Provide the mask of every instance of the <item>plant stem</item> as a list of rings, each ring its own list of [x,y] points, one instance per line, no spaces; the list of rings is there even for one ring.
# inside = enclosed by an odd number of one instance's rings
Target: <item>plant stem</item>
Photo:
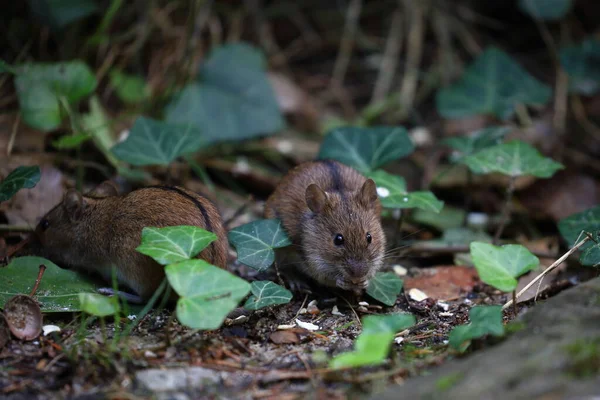
[[[538,281],[557,267],[569,257],[573,253],[576,251],[588,241],[592,238],[588,236],[575,245],[568,251],[551,265],[533,280],[518,293],[516,295],[514,300],[518,299],[525,292]],[[502,308],[504,310],[510,306],[513,302],[513,299],[505,304]]]
[[[512,291],[513,310],[514,317],[516,318],[518,310],[516,298],[516,289]]]
[[[394,243],[397,243],[400,233],[404,218],[405,214],[404,210],[402,209],[398,209],[400,213],[400,215],[398,219],[397,220],[396,229],[394,233]]]
[[[500,237],[503,232],[505,227],[509,220],[513,194],[514,193],[516,176],[511,176],[508,187],[506,193],[506,200],[503,209],[502,214],[502,218],[499,226],[494,236],[493,240],[493,244],[496,245],[498,244]]]
[[[30,294],[30,297],[33,297],[35,294],[38,288],[44,273],[47,267],[43,264],[42,263],[39,267],[39,272],[37,277],[33,288]]]

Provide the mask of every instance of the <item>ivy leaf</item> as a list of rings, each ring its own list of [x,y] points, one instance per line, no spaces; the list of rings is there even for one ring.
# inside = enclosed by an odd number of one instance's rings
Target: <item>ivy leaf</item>
[[[445,205],[439,213],[418,209],[414,210],[410,216],[411,220],[420,224],[431,226],[441,231],[444,231],[451,228],[456,228],[462,226],[465,219],[466,213],[463,209],[451,206],[452,205]]]
[[[292,298],[292,293],[285,288],[270,281],[256,281],[251,284],[252,295],[245,303],[244,308],[251,310],[255,310],[269,306],[289,303]]]
[[[97,12],[99,9],[98,4],[93,0],[28,0],[29,4],[34,15],[39,19],[56,31],[75,21],[82,19]]]
[[[443,201],[438,200],[432,192],[427,191],[407,192],[404,178],[389,173],[383,170],[377,170],[367,174],[367,176],[375,181],[377,188],[377,192],[383,207],[392,208],[418,208],[435,212],[439,212],[443,206]]]
[[[58,139],[52,142],[52,145],[56,148],[60,150],[68,149],[72,149],[76,148],[91,138],[90,134],[85,133],[80,134],[72,135],[66,135],[62,136]]]
[[[580,44],[562,48],[559,53],[560,63],[565,70],[569,77],[569,88],[570,92],[590,96],[598,92],[600,88],[600,42],[592,38],[584,41]]]
[[[572,6],[571,0],[519,0],[518,4],[521,11],[536,19],[552,21],[560,20],[568,13]]]
[[[494,172],[498,172],[511,177],[517,177],[526,175],[530,175],[541,178],[550,178],[557,170],[564,169],[563,165],[549,158],[542,156],[537,149],[526,143],[516,140],[507,143],[487,148],[469,156],[462,161],[475,173],[482,174]]]
[[[131,104],[137,104],[147,99],[150,93],[145,81],[139,76],[127,74],[118,70],[112,70],[109,76],[111,85],[114,89],[117,95],[124,103]]]
[[[466,350],[470,344],[471,340],[483,337],[489,334],[496,336],[500,336],[504,335],[504,327],[502,323],[502,306],[496,305],[491,306],[475,306],[470,309],[469,314],[471,323],[467,325],[456,326],[451,332],[449,336],[449,342],[450,346],[462,352]]]
[[[366,291],[368,295],[388,306],[393,306],[395,303],[398,295],[401,291],[403,286],[403,282],[394,272],[378,272],[371,280]]]
[[[186,86],[166,108],[166,120],[175,123],[190,123],[201,129],[209,142],[246,139],[271,134],[282,129],[285,125],[278,103],[265,71],[266,62],[262,53],[250,45],[238,43],[223,46],[211,52],[207,60],[201,67],[198,80]]]
[[[414,151],[414,146],[404,127],[372,127],[368,128],[356,127],[340,127],[329,132],[321,144],[318,159],[333,159],[352,167],[364,173],[372,171],[390,162],[406,156]]]
[[[474,132],[466,136],[448,138],[443,140],[442,143],[455,150],[459,154],[454,154],[450,157],[453,162],[457,162],[464,157],[475,153],[486,148],[501,144],[504,137],[511,129],[507,127],[498,126],[496,127],[489,127]]]
[[[573,214],[568,217],[563,219],[558,223],[558,227],[561,234],[570,247],[574,246],[576,243],[584,238],[581,232],[588,232],[597,235],[600,230],[600,204],[582,212]],[[598,247],[593,243],[589,242],[581,246],[582,255],[579,261],[584,265],[594,265],[598,262],[595,256],[598,250],[591,250],[592,247]]]
[[[103,317],[117,314],[120,310],[119,302],[114,298],[108,297],[103,295],[92,293],[79,293],[79,300],[81,311],[99,317]]]
[[[193,329],[211,330],[219,328],[226,317],[250,291],[250,284],[244,280],[224,270],[199,259],[194,259],[175,264],[171,264],[165,267],[166,275],[172,288],[181,296],[178,301],[176,311],[179,322]]]
[[[274,249],[292,245],[282,226],[280,221],[276,219],[262,219],[235,228],[230,231],[228,235],[229,240],[236,249],[238,256],[238,261],[246,265],[261,272],[271,266],[275,258]]]
[[[530,75],[506,53],[492,46],[481,54],[466,71],[461,79],[451,86],[437,91],[436,102],[438,111],[443,117],[456,119],[479,114],[492,114],[503,120],[509,119],[514,115],[516,105],[545,105],[550,100],[551,90],[548,86],[540,82]]]
[[[6,201],[9,199],[21,189],[25,188],[29,189],[34,187],[39,182],[41,175],[40,168],[37,166],[20,166],[13,170],[0,184],[0,202]]]
[[[39,257],[26,256],[13,258],[8,266],[0,268],[0,308],[13,296],[22,293],[30,293],[34,284],[39,271],[39,265],[44,264],[47,268],[35,296],[40,304],[41,309],[44,313],[55,312],[73,312],[80,311],[79,293],[85,292],[94,293],[98,288],[95,283],[89,280],[83,275],[76,272],[60,268],[49,260]]]
[[[387,357],[393,340],[396,333],[409,327],[416,323],[414,316],[403,313],[380,315],[373,315],[367,316],[362,319],[363,331],[356,340],[354,351],[341,354],[333,358],[330,362],[330,367],[334,369],[348,367],[354,367],[370,365],[377,365],[383,363]]]
[[[126,140],[116,145],[112,149],[113,154],[120,159],[136,166],[153,165],[168,165],[179,156],[196,152],[206,144],[204,137],[198,128],[191,124],[183,125],[174,125],[144,117],[139,117],[135,122]]]
[[[580,262],[584,265],[588,265],[596,267],[600,265],[600,230],[595,232],[592,236],[595,241],[591,246],[583,250],[580,258]]]
[[[86,64],[81,61],[75,61],[47,64],[26,64],[18,67],[15,85],[21,111],[24,121],[34,128],[46,131],[52,130],[59,126],[63,117],[61,110],[61,98],[70,104],[75,104],[84,97],[89,95],[95,90],[97,83],[95,76]]]
[[[481,242],[472,242],[470,245],[470,253],[481,280],[487,284],[492,286],[499,290],[506,292],[515,290],[517,286],[517,282],[516,278],[536,268],[539,264],[539,259],[526,248],[521,245],[505,245],[500,247]]]
[[[143,228],[141,245],[136,250],[141,253],[150,256],[160,264],[165,265],[192,259],[203,250],[212,242],[218,238],[215,234],[204,229],[194,226],[171,226],[161,228],[147,227]]]

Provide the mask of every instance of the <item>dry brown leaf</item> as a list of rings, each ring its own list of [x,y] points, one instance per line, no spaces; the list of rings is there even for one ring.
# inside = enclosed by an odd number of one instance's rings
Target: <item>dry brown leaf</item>
[[[479,278],[475,269],[464,266],[439,266],[437,267],[420,269],[419,276],[404,279],[404,286],[406,291],[415,288],[420,290],[427,294],[430,298],[438,300],[450,300],[458,297],[465,292],[470,292],[475,284],[479,282]]]

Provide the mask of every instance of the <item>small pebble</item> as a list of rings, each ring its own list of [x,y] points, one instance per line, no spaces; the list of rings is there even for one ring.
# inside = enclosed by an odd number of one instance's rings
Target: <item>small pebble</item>
[[[310,331],[315,331],[319,330],[319,326],[316,325],[308,322],[304,322],[298,319],[296,319],[296,323],[302,328],[306,329]]]
[[[358,306],[363,306],[368,307],[369,305],[369,303],[364,301],[362,301],[358,303],[360,305]]]
[[[429,296],[420,290],[415,288],[411,288],[408,294],[410,296],[409,297],[415,301],[422,301],[428,298]]]
[[[59,332],[61,331],[60,327],[59,327],[55,325],[46,325],[42,327],[43,335],[46,336],[51,333],[54,332]]]
[[[309,305],[307,308],[307,310],[308,314],[315,315],[319,314],[320,312],[319,308],[315,305]]]
[[[153,352],[149,350],[147,350],[144,352],[144,356],[147,358],[157,358],[157,355]]]
[[[404,340],[404,338],[402,337],[396,337],[395,339],[394,337],[394,342],[397,344],[401,344]]]
[[[313,300],[308,303],[308,307],[313,306],[317,306],[317,300]]]
[[[344,316],[344,314],[338,311],[340,310],[338,309],[337,305],[334,305],[332,309],[332,315],[343,316]]]
[[[301,314],[306,314],[308,312],[307,309],[308,308],[301,308],[298,313]]]
[[[406,276],[408,272],[407,269],[400,265],[394,265],[393,268],[394,273],[399,276]]]
[[[357,311],[364,312],[368,312],[368,309],[367,308],[363,306],[359,306],[357,309]]]
[[[285,330],[294,328],[297,325],[294,323],[292,324],[286,324],[278,325],[277,328],[279,330]]]
[[[444,317],[450,317],[454,315],[454,313],[448,312],[442,312],[438,314],[439,316]]]
[[[449,307],[449,304],[439,301],[438,301],[437,305],[442,309],[445,311],[448,311]]]

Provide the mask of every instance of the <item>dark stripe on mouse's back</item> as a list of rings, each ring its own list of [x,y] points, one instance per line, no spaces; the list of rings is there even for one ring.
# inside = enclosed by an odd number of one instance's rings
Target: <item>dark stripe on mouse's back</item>
[[[326,166],[326,167],[332,180],[333,186],[332,184],[332,189],[338,193],[343,194],[343,183],[342,172],[339,165],[335,161],[331,160],[325,160],[321,162]]]
[[[143,189],[156,189],[175,192],[184,197],[192,201],[200,211],[203,217],[205,228],[206,230],[214,233],[211,221],[207,211],[200,201],[196,198],[188,193],[176,187],[170,186],[166,186],[159,185],[155,186],[150,186]],[[214,244],[214,240],[210,245],[212,252],[212,257],[211,264],[214,260],[215,253]]]

